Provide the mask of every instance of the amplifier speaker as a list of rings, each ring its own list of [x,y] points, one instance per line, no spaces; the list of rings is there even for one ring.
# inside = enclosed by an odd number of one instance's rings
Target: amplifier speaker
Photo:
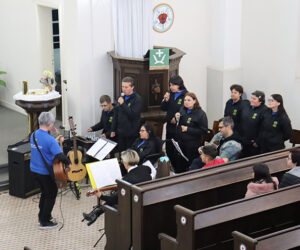
[[[34,179],[31,171],[30,170],[30,153],[31,149],[29,141],[28,143],[23,144],[15,146],[9,146],[7,150],[8,151],[9,185],[9,193],[10,195],[22,198],[26,198],[30,196],[40,192],[40,188]]]

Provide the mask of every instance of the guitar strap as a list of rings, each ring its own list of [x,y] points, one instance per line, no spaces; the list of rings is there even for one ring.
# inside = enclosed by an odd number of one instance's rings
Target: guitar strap
[[[48,164],[42,154],[37,144],[35,136],[35,131],[33,134],[33,140],[37,149],[38,150],[45,165],[50,175],[51,179],[55,181],[55,179],[53,170]]]

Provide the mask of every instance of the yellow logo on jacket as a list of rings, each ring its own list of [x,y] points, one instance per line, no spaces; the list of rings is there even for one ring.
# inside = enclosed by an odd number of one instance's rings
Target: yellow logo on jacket
[[[231,115],[236,116],[237,114],[237,109],[234,109],[233,112],[233,114]]]
[[[275,128],[278,126],[278,121],[274,121],[272,126]]]
[[[177,103],[177,104],[181,105],[182,103],[182,99],[179,99]]]
[[[187,124],[190,124],[192,119],[192,118],[189,117],[187,121]]]
[[[132,106],[131,105],[131,103],[128,103],[128,107]]]
[[[109,123],[112,123],[113,117],[114,116],[110,116],[109,119]]]
[[[256,119],[257,115],[257,113],[254,113],[252,117],[252,119]]]

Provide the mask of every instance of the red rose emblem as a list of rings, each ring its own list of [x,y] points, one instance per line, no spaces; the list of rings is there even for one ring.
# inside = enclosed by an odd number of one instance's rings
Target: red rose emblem
[[[163,24],[165,23],[167,18],[167,14],[165,13],[161,14],[160,14],[158,18],[159,18],[160,23]]]

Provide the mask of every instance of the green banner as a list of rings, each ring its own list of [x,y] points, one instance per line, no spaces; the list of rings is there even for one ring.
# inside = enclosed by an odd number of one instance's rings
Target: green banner
[[[154,50],[150,50],[149,65],[149,70],[154,70],[169,69],[169,49],[152,49]]]

